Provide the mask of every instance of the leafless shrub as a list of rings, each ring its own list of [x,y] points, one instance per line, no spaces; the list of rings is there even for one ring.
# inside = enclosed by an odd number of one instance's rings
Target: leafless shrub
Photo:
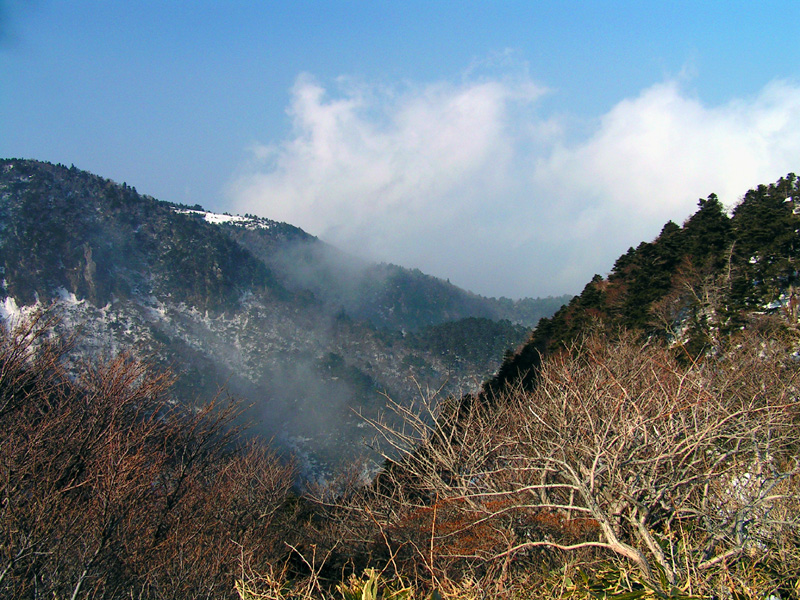
[[[171,401],[168,394],[172,380],[169,374],[155,372],[126,354],[98,364],[83,363],[78,378],[67,375],[62,366],[65,348],[52,336],[52,321],[39,317],[0,334],[0,392],[3,427],[0,436],[0,591],[7,598],[151,598],[234,597],[233,578],[242,561],[264,569],[285,554],[284,540],[292,539],[291,514],[286,508],[287,495],[294,479],[292,466],[258,444],[240,447],[231,423],[238,412],[237,404],[220,399],[190,411]]]
[[[490,579],[502,578],[516,562],[552,560],[555,552],[580,553],[585,557],[616,557],[631,562],[654,587],[664,581],[696,594],[744,584],[748,573],[800,568],[798,561],[800,416],[797,366],[773,340],[746,333],[731,343],[727,353],[685,366],[677,363],[669,351],[656,343],[642,345],[626,334],[613,343],[590,335],[575,347],[545,362],[536,391],[508,390],[488,408],[468,403],[441,403],[433,421],[398,406],[407,428],[377,428],[405,456],[386,471],[366,504],[395,560],[415,565],[434,579],[470,573]],[[781,575],[763,575],[765,591],[781,584]]]

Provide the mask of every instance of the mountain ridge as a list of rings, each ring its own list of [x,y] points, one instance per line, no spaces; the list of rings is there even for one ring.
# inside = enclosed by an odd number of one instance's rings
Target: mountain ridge
[[[371,265],[355,261],[298,228],[258,217],[221,215],[190,206],[161,202],[132,188],[74,168],[33,161],[11,159],[0,161],[0,266],[6,319],[35,305],[50,305],[61,314],[63,332],[82,331],[78,355],[111,354],[131,347],[177,373],[176,393],[189,403],[214,396],[222,386],[255,405],[248,417],[259,424],[257,430],[300,454],[310,473],[324,473],[366,451],[359,410],[375,416],[389,396],[403,403],[412,402],[420,386],[455,394],[474,388],[497,368],[504,351],[519,344],[527,334],[524,327],[489,317],[493,301],[471,295],[437,279],[395,266]],[[480,336],[478,353],[465,346],[459,329]],[[456,341],[461,350],[445,348],[444,340]]]
[[[7,261],[6,239],[31,250],[28,265],[43,267],[18,286],[36,291],[35,281],[59,286],[51,293],[67,332],[85,329],[67,361],[49,320],[33,320],[13,329],[4,322],[3,408],[9,425],[3,445],[7,475],[7,589],[49,584],[52,590],[79,588],[87,574],[110,588],[115,597],[135,583],[147,596],[190,596],[216,588],[219,595],[326,595],[384,590],[437,595],[441,583],[451,595],[562,596],[607,592],[632,596],[714,597],[734,593],[791,597],[797,586],[800,353],[796,286],[800,281],[800,183],[793,175],[750,191],[729,215],[714,195],[699,201],[697,211],[680,226],[669,221],[653,242],[643,242],[620,257],[607,277],[595,275],[581,294],[539,326],[476,395],[440,388],[445,401],[433,405],[423,384],[421,411],[401,397],[398,422],[385,421],[379,388],[400,390],[409,373],[431,382],[447,370],[455,378],[494,352],[516,326],[476,316],[429,326],[411,310],[408,332],[348,316],[337,290],[322,299],[266,260],[262,271],[226,272],[225,254],[247,249],[191,237],[210,221],[268,230],[269,223],[193,210],[116,232],[114,239],[150,241],[148,229],[179,232],[148,246],[129,245],[129,264],[112,254],[125,279],[102,262],[108,250],[68,236],[66,260],[51,266],[35,245],[47,240],[7,214],[17,200],[0,179],[0,259]],[[258,444],[223,449],[213,434],[226,417],[188,402],[188,410],[164,397],[168,378],[128,353],[102,361],[108,340],[141,354],[156,348],[189,369],[183,383],[227,381],[262,399],[259,409],[284,425],[282,447],[295,451],[306,477],[325,482],[333,462],[345,460],[362,469],[353,450],[366,423],[342,418],[359,409],[400,454],[389,457],[375,478],[368,468],[320,494],[292,495],[292,468]],[[172,248],[181,239],[221,261],[213,268],[172,275],[159,261],[188,252]],[[228,304],[206,301],[215,277],[238,284]],[[90,234],[108,215],[78,216],[65,231]],[[9,315],[36,310],[8,295],[2,306]],[[36,192],[25,207],[34,216],[51,198]],[[110,299],[102,307],[89,301],[104,294]],[[177,578],[189,554],[197,560]],[[206,549],[219,553],[217,562],[207,560]],[[76,358],[84,371],[67,369]],[[173,293],[163,282],[185,286]]]
[[[654,241],[641,243],[619,257],[606,277],[595,275],[582,292],[548,318],[542,319],[526,343],[504,361],[497,374],[483,385],[483,396],[491,396],[512,385],[533,386],[542,357],[570,348],[589,328],[600,329],[610,340],[623,329],[637,331],[645,338],[658,338],[667,343],[687,360],[691,361],[722,350],[730,334],[747,326],[752,315],[758,313],[777,313],[792,329],[797,327],[797,288],[800,282],[800,179],[792,172],[771,185],[762,184],[748,191],[729,213],[714,193],[698,200],[697,210],[680,226],[669,220]]]

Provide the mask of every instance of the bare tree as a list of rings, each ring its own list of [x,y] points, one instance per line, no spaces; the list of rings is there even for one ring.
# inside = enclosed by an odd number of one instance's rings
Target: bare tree
[[[420,419],[415,412],[404,412],[406,430],[378,427],[387,440],[405,455],[385,476],[390,480],[376,488],[375,506],[384,506],[381,525],[396,547],[413,547],[419,560],[433,571],[436,558],[444,569],[458,559],[474,568],[507,570],[509,563],[546,548],[579,553],[594,550],[632,562],[651,585],[657,587],[662,576],[671,585],[707,589],[734,575],[738,564],[794,559],[798,532],[800,404],[797,398],[798,367],[775,339],[747,333],[734,341],[726,354],[683,366],[662,345],[638,343],[625,333],[614,343],[590,335],[577,346],[544,362],[536,391],[508,390],[489,407],[442,404],[435,421]]]
[[[52,321],[40,316],[0,335],[0,395],[3,424],[0,443],[0,594],[17,598],[147,598],[234,597],[233,580],[243,559],[254,568],[267,569],[285,555],[284,540],[292,540],[293,513],[285,508],[294,477],[293,465],[256,442],[243,446],[232,423],[239,410],[236,403],[218,399],[206,405],[186,408],[169,397],[171,375],[153,371],[148,365],[123,354],[108,361],[82,364],[77,377],[63,370],[65,348],[52,334]]]

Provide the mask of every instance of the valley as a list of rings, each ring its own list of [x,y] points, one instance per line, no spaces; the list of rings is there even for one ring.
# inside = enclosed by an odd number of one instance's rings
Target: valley
[[[176,373],[175,398],[189,405],[206,402],[223,391],[251,406],[243,418],[253,431],[299,457],[304,478],[321,481],[358,463],[373,471],[379,461],[363,417],[375,418],[385,410],[387,398],[408,406],[432,389],[444,396],[471,393],[498,368],[504,352],[519,345],[539,318],[553,313],[568,297],[515,301],[479,297],[441,280],[397,266],[372,264],[345,254],[291,225],[252,216],[217,215],[195,207],[171,205],[137,193],[134,189],[73,168],[32,161],[3,161],[0,182],[0,260],[7,318],[31,312],[33,306],[58,314],[62,335],[77,335],[74,361],[130,351]]]

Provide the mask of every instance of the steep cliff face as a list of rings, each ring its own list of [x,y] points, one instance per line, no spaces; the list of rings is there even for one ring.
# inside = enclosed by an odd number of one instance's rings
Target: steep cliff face
[[[504,348],[514,347],[525,337],[525,327],[490,319],[496,301],[471,295],[440,280],[390,265],[371,265],[344,255],[297,228],[261,218],[211,214],[198,207],[175,206],[137,193],[135,189],[76,169],[33,161],[0,160],[0,262],[4,317],[15,318],[37,306],[50,306],[61,315],[64,332],[81,331],[75,356],[112,353],[131,348],[177,371],[179,400],[191,403],[212,397],[223,386],[254,406],[248,416],[258,431],[301,453],[309,474],[321,475],[367,451],[364,441],[372,436],[357,413],[375,416],[385,407],[386,395],[405,404],[418,397],[420,386],[457,394],[472,389],[497,368]],[[443,339],[456,339],[460,330],[480,337],[479,352],[442,348]]]

